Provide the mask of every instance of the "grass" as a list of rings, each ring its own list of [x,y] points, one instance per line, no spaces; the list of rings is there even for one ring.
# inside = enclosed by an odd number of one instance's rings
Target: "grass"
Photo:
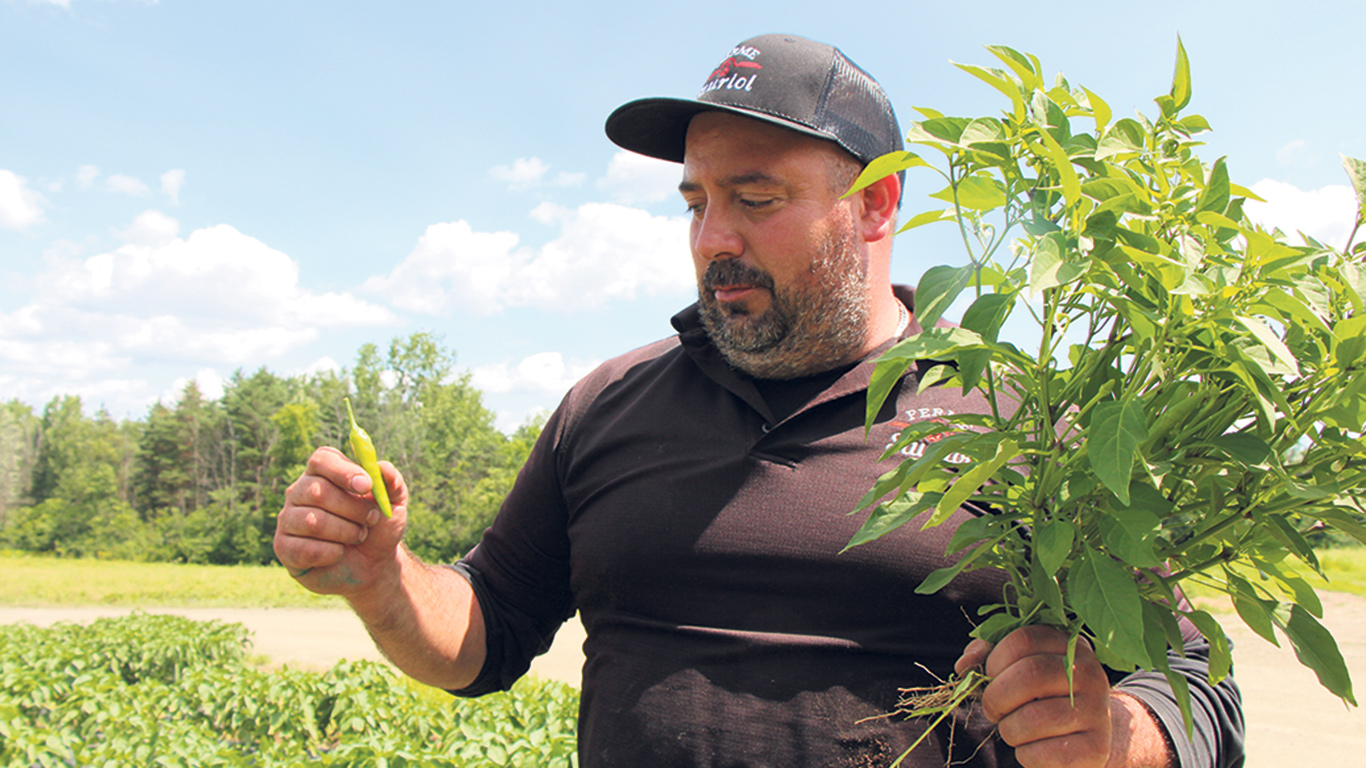
[[[345,604],[337,597],[314,595],[296,584],[280,566],[227,566],[150,563],[88,559],[69,559],[0,552],[0,605],[34,607],[83,606],[268,608],[273,607],[345,608]]]
[[[38,607],[106,605],[137,607],[227,607],[250,608],[280,607],[345,608],[340,598],[314,595],[297,585],[280,566],[214,566],[45,557],[0,551],[0,605]],[[1315,589],[1366,596],[1366,547],[1323,548],[1316,553],[1328,578],[1325,582],[1306,567],[1298,568]],[[1200,588],[1190,584],[1187,589],[1194,600],[1211,597]]]

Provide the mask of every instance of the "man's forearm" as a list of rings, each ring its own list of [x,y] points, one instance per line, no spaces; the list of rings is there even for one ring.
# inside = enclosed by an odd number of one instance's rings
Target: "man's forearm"
[[[1112,723],[1111,756],[1106,768],[1172,768],[1177,764],[1163,727],[1146,707],[1137,698],[1121,692],[1112,692],[1111,697],[1111,719]]]
[[[464,688],[473,682],[482,668],[485,656],[485,636],[482,614],[470,584],[454,570],[427,566],[405,548],[400,547],[392,576],[362,594],[348,597],[348,601],[383,654],[406,674],[423,683],[445,689]]]

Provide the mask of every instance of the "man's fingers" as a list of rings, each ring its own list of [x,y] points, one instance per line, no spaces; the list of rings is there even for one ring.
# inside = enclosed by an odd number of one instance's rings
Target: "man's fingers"
[[[324,476],[305,474],[287,489],[285,511],[297,508],[325,510],[340,518],[344,518],[358,524],[366,523],[372,517],[371,512],[377,509],[374,500],[359,495],[354,491],[337,485],[336,481]]]
[[[970,670],[975,669],[982,670],[985,666],[985,662],[993,648],[992,644],[980,639],[974,639],[968,645],[961,656],[954,665],[955,673],[961,676],[966,674]]]
[[[1052,627],[1037,625],[1031,625],[1016,630],[1005,637],[1000,643],[990,650],[990,654],[986,661],[985,672],[989,677],[996,677],[1004,670],[1021,659],[1037,655],[1066,655],[1070,636],[1062,630]],[[1090,659],[1094,654],[1089,644],[1083,637],[1077,641],[1076,658],[1079,664]]]
[[[358,522],[343,518],[319,507],[287,506],[279,515],[277,523],[277,531],[288,536],[345,544],[358,544],[364,541],[369,531],[365,518]]]
[[[1066,702],[1073,698],[1082,699],[1102,693],[1108,694],[1108,682],[1099,664],[1084,663],[1080,651],[1069,682],[1065,654],[1036,654],[1019,659],[994,676],[983,697],[983,712],[994,722],[1000,721],[1003,717],[1035,700],[1059,698]]]
[[[277,557],[295,579],[300,578],[315,569],[330,567],[341,561],[344,554],[344,546],[338,543],[311,538],[295,536],[283,533],[277,529],[274,541],[274,547]]]

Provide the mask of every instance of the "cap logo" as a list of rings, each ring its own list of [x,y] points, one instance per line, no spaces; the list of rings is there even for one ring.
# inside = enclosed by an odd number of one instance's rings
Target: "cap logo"
[[[759,70],[764,68],[754,60],[762,53],[756,48],[742,45],[732,49],[729,55],[709,76],[699,95],[722,89],[750,91],[759,72],[751,72],[746,77],[746,70]]]

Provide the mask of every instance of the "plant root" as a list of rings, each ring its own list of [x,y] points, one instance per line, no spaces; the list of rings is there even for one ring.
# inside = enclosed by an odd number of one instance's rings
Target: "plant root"
[[[894,717],[913,718],[934,717],[928,727],[888,768],[897,768],[916,747],[961,705],[975,701],[981,697],[982,691],[990,679],[976,670],[971,670],[962,677],[956,675],[936,685],[899,689],[900,697],[896,709],[889,713],[864,719],[858,722]],[[949,753],[952,754],[953,738],[952,731],[950,735]],[[952,757],[947,765],[952,765]]]

